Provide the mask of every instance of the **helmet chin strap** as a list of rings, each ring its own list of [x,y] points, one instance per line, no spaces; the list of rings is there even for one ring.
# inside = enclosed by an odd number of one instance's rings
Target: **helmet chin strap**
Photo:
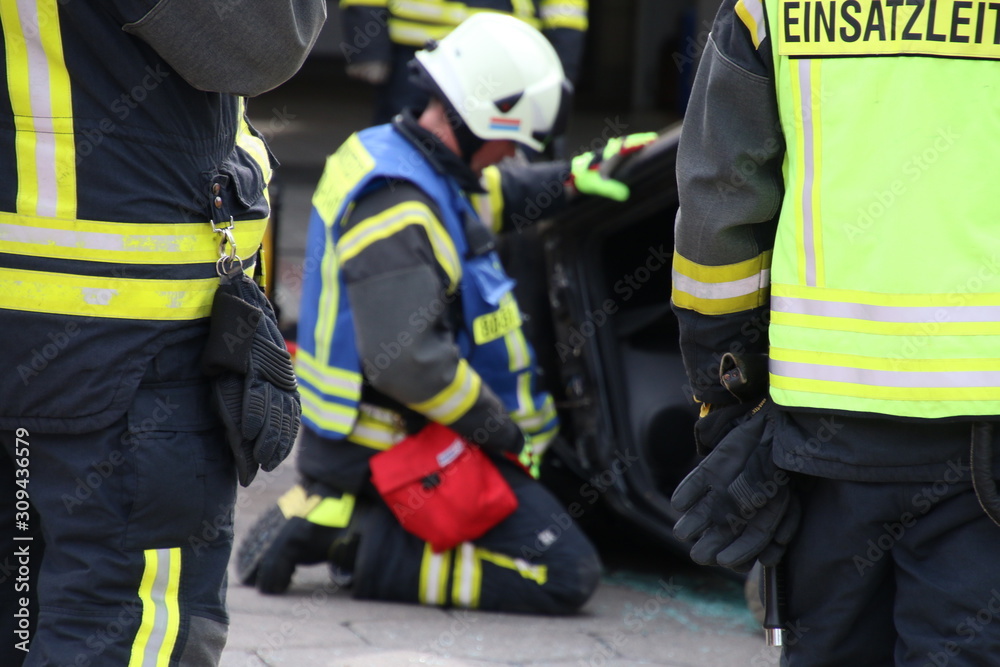
[[[472,132],[451,104],[446,98],[442,100],[445,107],[448,121],[455,135],[457,143],[461,152],[461,159],[466,165],[470,165],[472,157],[486,142],[486,141],[472,133]]]

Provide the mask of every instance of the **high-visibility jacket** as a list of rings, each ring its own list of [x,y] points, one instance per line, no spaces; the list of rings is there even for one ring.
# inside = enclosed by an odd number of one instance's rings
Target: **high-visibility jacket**
[[[582,38],[588,27],[588,0],[470,0],[463,2],[444,0],[341,0],[340,5],[344,19],[344,39],[341,45],[342,54],[348,62],[370,59],[365,52],[377,52],[386,55],[390,42],[415,48],[423,48],[430,39],[440,40],[472,13],[487,11],[508,13],[528,23],[545,34],[558,52],[567,76],[573,81],[577,77],[582,49]],[[379,11],[387,12],[387,19],[380,16]]]
[[[771,265],[770,383],[773,400],[784,406],[839,409],[911,417],[1000,414],[1000,239],[995,191],[987,182],[1000,152],[1000,46],[998,13],[955,0],[884,7],[876,0],[820,2],[763,2],[772,43],[778,107],[786,142],[785,172],[788,176]],[[759,1],[745,0],[740,6],[746,14],[763,18]],[[764,22],[756,22],[758,39],[763,36]]]
[[[263,141],[247,122],[241,97],[195,90],[147,45],[85,3],[42,1],[0,3],[6,84],[0,90],[0,362],[0,430],[21,427],[59,431],[99,429],[120,417],[129,403],[147,360],[171,338],[195,335],[206,321],[218,281],[219,234],[213,233],[212,223],[233,220],[237,254],[250,261],[259,246],[269,212],[265,193],[272,162]]]
[[[359,407],[363,377],[346,285],[337,265],[355,255],[365,243],[392,233],[405,221],[388,219],[365,238],[342,237],[341,221],[359,194],[400,181],[410,182],[429,196],[442,216],[439,221],[429,221],[426,226],[437,262],[449,277],[445,301],[460,299],[463,320],[454,333],[461,357],[454,380],[441,394],[410,408],[435,421],[448,425],[462,417],[475,401],[483,384],[490,388],[524,432],[536,438],[552,438],[559,424],[551,396],[537,387],[536,358],[521,329],[521,316],[511,290],[513,282],[506,276],[494,250],[470,256],[465,225],[482,225],[473,205],[451,177],[434,170],[417,148],[391,125],[381,125],[353,135],[329,159],[313,200],[308,246],[325,249],[319,261],[307,262],[298,332],[296,363],[303,408],[303,421],[312,431],[336,440],[351,435],[359,425]]]
[[[997,354],[1000,302],[993,195],[986,181],[1000,137],[997,13],[958,1],[889,5],[875,1],[727,0],[717,18],[699,72],[679,149],[678,177],[681,206],[677,218],[673,300],[694,395],[707,403],[732,401],[717,381],[720,354],[770,352],[770,395],[786,407],[930,418],[1000,414],[1000,358]]]

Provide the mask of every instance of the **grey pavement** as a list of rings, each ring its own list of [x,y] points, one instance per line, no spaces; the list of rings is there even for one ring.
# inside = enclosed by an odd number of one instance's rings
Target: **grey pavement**
[[[356,600],[333,582],[325,565],[299,568],[287,595],[264,596],[231,580],[228,597],[231,616],[230,639],[221,662],[225,667],[330,666],[375,667],[401,665],[460,667],[499,665],[624,667],[630,665],[658,665],[676,667],[748,665],[754,667],[778,663],[777,650],[768,648],[745,603],[742,584],[680,560],[637,536],[623,545],[599,543],[606,566],[597,593],[578,615],[559,618],[454,610]],[[280,162],[281,236],[279,240],[275,298],[285,322],[295,321],[305,245],[305,229],[312,190],[325,158],[353,131],[366,126],[370,112],[370,91],[343,78],[338,61],[311,63],[295,80],[249,104],[251,119],[266,136]],[[296,481],[292,459],[271,473],[262,474],[238,495],[236,522],[237,544],[255,519]],[[617,112],[588,109],[576,113],[571,126],[570,147],[585,146],[611,126],[619,132],[662,128],[671,119],[653,114],[640,117]]]

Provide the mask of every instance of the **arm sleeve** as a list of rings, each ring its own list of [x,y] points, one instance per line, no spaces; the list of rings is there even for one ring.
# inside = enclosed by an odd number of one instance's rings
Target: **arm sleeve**
[[[337,246],[355,324],[356,338],[366,381],[378,391],[434,421],[447,425],[459,434],[494,451],[520,452],[524,443],[523,435],[504,410],[503,404],[460,353],[455,337],[458,291],[457,256],[430,200],[413,186],[396,186],[394,190],[382,189],[359,202]],[[389,235],[382,233],[388,226],[395,231]]]
[[[568,204],[566,183],[569,177],[569,163],[563,160],[538,163],[524,163],[507,160],[499,165],[484,169],[482,180],[485,193],[476,195],[471,199],[481,218],[494,233],[519,232],[542,219],[550,217],[562,211]]]
[[[753,354],[766,352],[770,264],[778,215],[783,194],[782,165],[784,146],[776,103],[769,39],[764,25],[753,21],[754,13],[763,20],[763,7],[758,13],[746,9],[753,0],[725,0],[717,16],[701,62],[687,110],[678,151],[677,171],[680,205],[675,222],[672,305],[680,324],[680,344],[694,399],[708,403],[731,403],[736,400],[719,384],[718,366],[723,353]]]
[[[341,50],[347,64],[378,61],[387,62],[391,61],[391,41],[388,29],[388,17],[387,0],[340,0],[340,14],[342,33]]]
[[[185,80],[198,90],[250,96],[258,95],[281,84],[297,72],[314,44],[326,19],[326,0],[270,0],[266,2],[242,2],[238,0],[220,0],[213,2],[198,0],[159,0],[149,11],[124,25],[123,30],[145,41]]]

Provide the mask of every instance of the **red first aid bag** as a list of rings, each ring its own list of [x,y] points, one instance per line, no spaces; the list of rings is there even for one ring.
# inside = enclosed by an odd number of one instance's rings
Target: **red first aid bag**
[[[477,539],[517,509],[516,496],[493,462],[476,446],[441,424],[430,423],[418,433],[406,438],[387,450],[374,455],[370,460],[373,483],[403,528],[430,544],[435,552],[446,551],[463,542]]]

